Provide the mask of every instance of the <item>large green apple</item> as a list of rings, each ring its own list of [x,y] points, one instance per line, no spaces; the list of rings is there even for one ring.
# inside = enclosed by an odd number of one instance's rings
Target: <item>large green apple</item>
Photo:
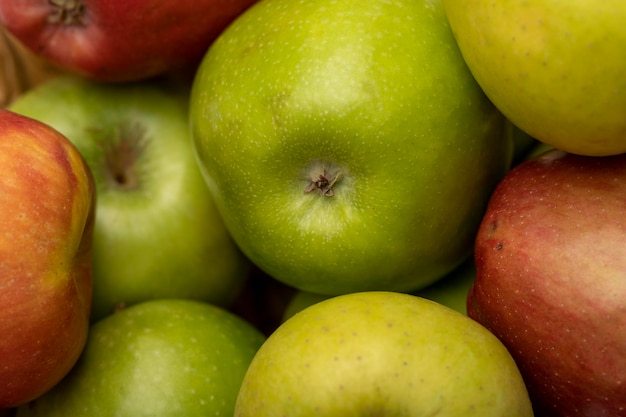
[[[364,292],[338,296],[315,304],[294,315],[272,333],[258,351],[247,370],[236,402],[235,417],[392,416],[414,417],[429,416],[464,417],[532,417],[530,400],[517,366],[503,344],[485,328],[465,315],[426,299],[406,294],[387,292]]]
[[[484,95],[464,63],[439,1],[407,0],[394,1],[262,0],[243,13],[213,44],[199,68],[193,86],[190,111],[193,138],[208,183],[229,231],[249,258],[274,278],[305,291],[332,294],[374,289],[406,291],[429,284],[449,272],[471,254],[474,236],[493,187],[511,165],[512,145],[504,133],[504,119]]]
[[[73,77],[59,77],[27,92],[11,105],[12,110],[45,122],[60,131],[73,142],[85,158],[93,173],[98,193],[93,252],[94,260],[94,289],[92,319],[101,318],[119,306],[128,305],[148,299],[168,297],[188,297],[226,305],[238,294],[246,275],[246,262],[227,232],[198,167],[192,148],[188,125],[188,91],[179,85],[160,82],[138,84],[104,85]]]
[[[623,55],[626,48],[626,3],[622,0],[573,0],[567,1],[543,0],[443,0],[449,21],[464,57],[475,78],[496,106],[516,125],[533,137],[554,147],[570,152],[587,155],[608,155],[626,152],[626,60]]]
[[[0,276],[0,409],[16,406],[41,395],[61,380],[74,365],[84,347],[87,338],[92,292],[92,239],[96,190],[91,172],[78,151],[66,137],[47,125],[4,109],[0,109]]]
[[[236,397],[248,365],[265,338],[256,328],[237,316],[213,305],[193,300],[171,300],[159,299],[137,304],[103,319],[93,325],[83,355],[67,377],[45,395],[18,409],[17,417],[109,417],[113,416],[154,417],[181,417],[232,416]]]

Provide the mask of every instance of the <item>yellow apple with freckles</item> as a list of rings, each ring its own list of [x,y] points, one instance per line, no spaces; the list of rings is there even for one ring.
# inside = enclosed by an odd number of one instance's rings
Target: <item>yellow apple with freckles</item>
[[[235,417],[391,416],[414,417],[434,416],[457,417],[533,417],[528,394],[518,368],[503,344],[485,328],[465,315],[428,299],[402,293],[373,291],[340,295],[314,304],[295,314],[274,331],[256,353],[244,377],[235,406]]]
[[[26,402],[44,393],[64,377],[77,360],[85,345],[87,337],[92,293],[91,256],[92,231],[94,218],[95,188],[91,173],[77,149],[61,134],[50,126],[1,108],[0,117],[0,208],[2,215],[0,226],[0,409],[13,407]]]

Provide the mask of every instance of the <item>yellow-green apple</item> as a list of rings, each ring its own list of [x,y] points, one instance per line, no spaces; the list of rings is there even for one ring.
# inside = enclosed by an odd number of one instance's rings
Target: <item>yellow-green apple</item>
[[[92,319],[102,318],[118,307],[149,299],[169,297],[192,298],[227,306],[238,294],[246,278],[248,263],[232,240],[222,221],[196,162],[188,127],[188,88],[159,81],[118,85],[102,84],[78,77],[63,76],[42,84],[19,97],[11,106],[12,110],[42,121],[56,128],[72,141],[84,156],[95,178],[98,196],[93,245],[94,266],[94,285]]]
[[[538,417],[604,417],[626,415],[626,244],[626,221],[624,215],[626,204],[626,156],[587,157],[551,150],[514,168],[499,184],[492,197],[476,240],[476,280],[469,297],[468,314],[498,336],[512,353],[525,379]]]
[[[274,278],[302,290],[331,295],[362,290],[410,290],[430,284],[451,271],[470,255],[475,234],[492,188],[510,167],[513,146],[504,133],[504,118],[486,98],[462,60],[439,1],[263,0],[245,11],[213,43],[195,76],[190,106],[192,133],[201,166],[227,227],[248,258]]]
[[[556,148],[577,154],[601,156],[626,152],[626,60],[623,55],[626,45],[626,2],[619,0],[592,1],[584,0],[559,1],[554,0],[443,0],[450,25],[469,68],[487,95],[506,117],[531,136]]]
[[[263,417],[288,415],[292,417],[334,416],[369,416],[532,417],[530,400],[517,366],[503,344],[485,328],[465,315],[427,299],[407,294],[388,292],[363,292],[336,296],[308,307],[291,317],[269,336],[254,357],[244,377],[235,406],[235,417]]]
[[[84,346],[87,337],[92,291],[92,266],[91,249],[95,204],[95,187],[90,170],[77,150],[66,137],[46,124],[0,108],[0,210],[2,216],[0,230],[0,409],[13,407],[41,395],[61,380],[75,363]]]
[[[228,24],[256,0],[203,0],[185,1],[163,0],[158,2],[140,0],[0,0],[0,22],[23,44],[37,55],[68,71],[101,81],[118,82],[136,81],[169,72],[194,69],[213,40]]]
[[[93,324],[83,355],[69,374],[49,392],[16,410],[18,417],[106,417],[115,416],[176,417],[232,416],[237,394],[247,367],[265,338],[256,328],[238,316],[216,306],[193,300],[158,299],[140,303],[107,317]]]

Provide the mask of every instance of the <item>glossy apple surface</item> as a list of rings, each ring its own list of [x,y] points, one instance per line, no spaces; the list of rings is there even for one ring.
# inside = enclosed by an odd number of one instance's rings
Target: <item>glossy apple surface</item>
[[[12,104],[11,109],[45,122],[65,134],[83,154],[94,175],[98,192],[97,213],[94,234],[94,290],[92,319],[102,318],[118,307],[154,298],[194,298],[226,306],[237,296],[246,277],[248,264],[231,239],[218,213],[196,162],[189,135],[187,105],[188,91],[175,86],[158,82],[118,85],[100,84],[75,77],[60,77],[29,91]]]
[[[562,417],[568,416],[595,417],[624,415],[626,408],[626,240],[626,155],[599,158],[577,156],[554,150],[516,166],[503,180],[493,194],[476,240],[476,282],[470,294],[469,315],[484,325],[502,340],[518,363],[536,407],[537,416]]]
[[[443,0],[450,24],[467,64],[484,91],[507,118],[533,137],[556,148],[583,155],[610,155],[626,152],[626,119],[623,112],[626,107],[626,61],[623,57],[626,43],[626,3],[621,0],[609,0],[600,2],[585,0],[558,1],[552,0],[504,0],[496,2],[489,0]]]
[[[2,215],[0,228],[0,409],[16,406],[42,394],[56,384],[73,366],[82,350],[87,337],[92,291],[92,269],[91,250],[95,200],[95,188],[90,171],[76,148],[61,134],[47,125],[0,108],[0,211]]]
[[[194,142],[210,188],[230,233],[249,258],[272,277],[302,290],[329,295],[375,289],[406,291],[427,285],[444,276],[470,255],[474,237],[492,188],[511,165],[512,144],[504,135],[504,120],[481,91],[465,65],[448,26],[442,5],[437,1],[388,1],[269,0],[253,5],[233,23],[211,47],[197,73],[192,92],[190,111]]]
[[[1,0],[0,4],[0,22],[19,40],[39,56],[62,67],[68,71],[100,81],[119,82],[137,81],[165,73],[192,68],[197,64],[213,40],[223,29],[255,0],[204,0],[182,1],[164,0],[157,2],[146,0]]]
[[[390,292],[365,292],[338,296],[315,304],[297,313],[279,327],[260,348],[249,366],[236,401],[235,417],[259,417],[288,415],[292,417],[325,416],[429,416],[532,417],[531,404],[520,374],[511,356],[499,340],[483,327],[466,316],[429,300],[410,295]]]
[[[47,394],[18,409],[17,417],[67,417],[144,416],[175,417],[231,416],[240,385],[248,365],[265,338],[258,330],[237,316],[212,305],[192,300],[168,300],[160,299],[137,304],[103,319],[92,326],[85,350],[76,366],[66,378]]]

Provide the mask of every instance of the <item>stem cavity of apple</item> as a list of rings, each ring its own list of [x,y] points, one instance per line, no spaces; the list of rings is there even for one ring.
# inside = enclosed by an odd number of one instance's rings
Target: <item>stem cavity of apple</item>
[[[145,128],[139,124],[123,123],[112,132],[116,137],[111,140],[103,140],[104,154],[104,160],[105,172],[109,185],[119,188],[128,189],[136,189],[140,183],[137,173],[136,167],[136,163],[146,147],[146,141],[147,141]]]
[[[80,26],[84,24],[83,20],[85,13],[85,6],[83,0],[49,0],[52,11],[47,20],[51,24],[61,24],[67,26],[76,25]]]
[[[335,195],[333,189],[333,187],[341,177],[342,172],[338,169],[333,171],[324,168],[322,173],[312,175],[307,179],[310,181],[308,186],[304,190],[305,193],[309,193],[315,190],[317,190],[322,196],[331,197]]]

